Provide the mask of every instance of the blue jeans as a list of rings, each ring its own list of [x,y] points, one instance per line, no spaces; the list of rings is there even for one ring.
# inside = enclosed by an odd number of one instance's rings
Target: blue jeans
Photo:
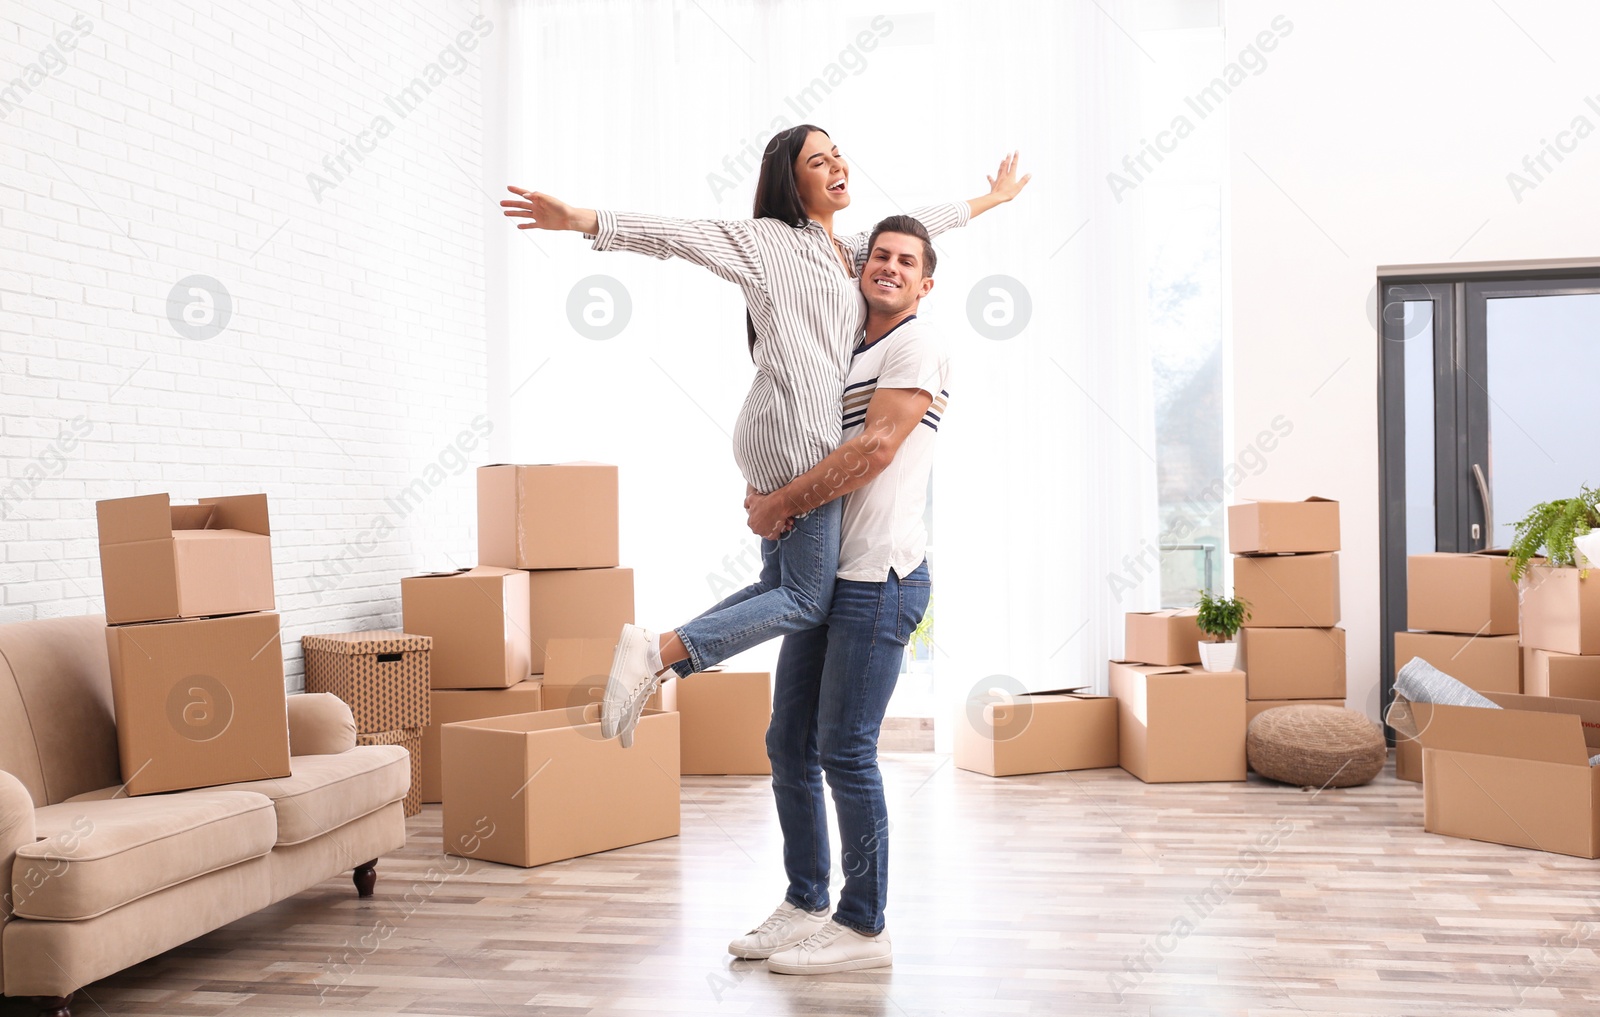
[[[842,500],[837,499],[795,520],[794,528],[779,541],[763,540],[761,546],[763,566],[758,581],[733,594],[675,630],[688,653],[688,659],[671,666],[678,675],[685,678],[777,636],[808,630],[822,623],[827,616],[834,589],[839,555]]]
[[[889,824],[877,756],[877,741],[885,711],[900,674],[905,646],[926,612],[932,588],[925,562],[901,580],[891,571],[885,583],[840,580],[835,587],[832,609],[825,625],[785,637],[780,654],[767,745],[773,771],[772,783],[784,844],[784,862],[789,881],[786,901],[797,907],[816,912],[829,904],[830,849],[823,791],[823,773],[831,790],[837,814],[845,880],[833,920],[869,936],[883,931],[886,898]]]

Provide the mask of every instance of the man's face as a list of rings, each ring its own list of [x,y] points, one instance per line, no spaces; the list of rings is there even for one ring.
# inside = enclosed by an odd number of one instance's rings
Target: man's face
[[[923,244],[921,240],[907,234],[884,232],[877,237],[861,276],[861,290],[871,310],[885,314],[898,314],[915,308],[933,287],[933,279],[923,274]]]

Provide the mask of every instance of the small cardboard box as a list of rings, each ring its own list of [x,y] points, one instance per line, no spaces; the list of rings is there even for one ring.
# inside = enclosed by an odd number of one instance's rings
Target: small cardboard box
[[[616,465],[575,462],[559,464],[531,465],[500,464],[481,467],[477,470],[479,563],[527,569],[615,567],[619,564],[618,515],[618,475]]]
[[[565,713],[551,711],[445,724],[442,730],[444,850],[449,854],[527,867],[678,835],[680,827],[679,744],[678,714],[647,711],[639,721],[631,749],[600,735],[597,706],[590,706],[574,725]]]
[[[529,679],[509,688],[476,690],[435,690],[430,693],[430,724],[423,730],[421,739],[420,802],[425,803],[439,803],[442,799],[440,731],[442,724],[535,712],[544,709],[541,680]]]
[[[1582,578],[1582,571],[1574,567],[1557,567],[1544,564],[1530,564],[1521,584],[1521,637],[1523,645],[1556,652],[1577,655],[1600,655],[1600,569],[1588,569],[1588,578]]]
[[[1013,697],[991,694],[968,700],[954,731],[954,763],[958,768],[995,777],[1119,766],[1117,700],[1088,694],[1079,688],[1035,693]]]
[[[731,672],[715,668],[678,680],[667,680],[659,693],[665,709],[680,715],[680,773],[686,775],[771,775],[771,766],[766,749],[766,736],[772,713],[772,679],[767,672]]]
[[[1521,652],[1516,635],[1478,637],[1450,634],[1418,632],[1396,632],[1394,659],[1396,672],[1415,657],[1419,657],[1436,668],[1481,693],[1496,692],[1522,692]]]
[[[1198,627],[1198,610],[1167,609],[1153,612],[1128,612],[1125,618],[1125,646],[1123,656],[1126,660],[1158,665],[1192,664],[1201,662],[1197,643],[1211,639]]]
[[[1256,628],[1281,627],[1331,628],[1341,621],[1339,559],[1337,552],[1285,555],[1243,556],[1234,559],[1234,594],[1246,601],[1250,614],[1247,623]]]
[[[1507,557],[1501,552],[1411,554],[1407,560],[1407,625],[1412,630],[1473,635],[1504,635],[1518,633],[1518,598],[1516,585],[1510,578]]]
[[[1253,700],[1297,699],[1301,700],[1336,699],[1342,702],[1346,694],[1346,634],[1342,628],[1258,628],[1244,627],[1239,632],[1239,667],[1247,674],[1247,698]]]
[[[121,770],[128,796],[290,776],[286,697],[279,617],[276,613],[255,613],[214,618],[108,626],[106,632]]]
[[[1265,700],[1246,700],[1246,728],[1255,717],[1268,710],[1279,707],[1312,705],[1319,706],[1345,707],[1347,701],[1343,698],[1331,698],[1327,699],[1287,699]]]
[[[1184,667],[1162,667],[1112,662],[1109,669],[1109,691],[1118,701],[1120,766],[1147,783],[1216,781],[1241,781],[1246,779],[1245,673],[1236,671],[1210,673]]]
[[[422,801],[421,772],[422,761],[421,754],[422,727],[382,732],[362,732],[357,734],[357,744],[362,746],[371,745],[396,745],[406,748],[410,757],[411,783],[403,804],[404,815],[410,817],[420,813]]]
[[[529,611],[529,573],[515,569],[481,566],[470,569],[408,577],[401,581],[403,628],[410,633],[432,636],[429,667],[431,688],[508,688],[530,677],[530,642],[527,630]]]
[[[1341,550],[1340,535],[1339,502],[1313,496],[1302,501],[1273,501],[1257,500],[1229,506],[1227,512],[1229,551],[1234,554],[1266,554],[1331,552]]]
[[[536,674],[545,671],[546,645],[551,638],[596,637],[615,643],[624,624],[635,622],[633,569],[621,568],[531,570],[529,629],[531,644],[531,667]]]
[[[552,638],[547,644],[546,667],[543,677],[544,710],[579,710],[601,702],[608,679],[616,641],[616,636],[605,638]],[[662,691],[659,687],[646,702],[646,709],[666,710]]]
[[[1523,651],[1523,691],[1529,695],[1573,699],[1600,700],[1600,655],[1578,656],[1524,646]]]
[[[302,641],[306,693],[332,693],[350,706],[359,733],[391,732],[420,729],[429,724],[429,656],[433,637],[390,631],[367,631],[303,636]]]
[[[1600,702],[1495,693],[1490,696],[1503,710],[1433,705],[1430,722],[1420,732],[1423,754],[1424,827],[1428,832],[1593,859],[1600,856],[1600,769],[1589,765],[1590,756],[1600,751]]]
[[[172,505],[167,493],[101,501],[96,504],[105,614],[109,624],[118,624],[275,610],[267,497],[263,494],[202,499],[197,505]]]
[[[1397,779],[1422,784],[1423,778],[1421,743],[1415,740],[1397,736],[1395,743],[1395,774]]]

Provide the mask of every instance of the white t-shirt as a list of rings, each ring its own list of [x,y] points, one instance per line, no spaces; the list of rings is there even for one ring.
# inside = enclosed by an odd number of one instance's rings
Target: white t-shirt
[[[842,536],[838,579],[868,582],[885,582],[891,568],[901,578],[917,568],[923,560],[927,538],[924,517],[936,433],[948,399],[949,358],[929,326],[912,317],[854,355],[843,399],[843,437],[846,441],[864,432],[867,405],[878,388],[922,389],[935,398],[921,421],[905,439],[888,467],[868,484],[845,496],[842,517]]]

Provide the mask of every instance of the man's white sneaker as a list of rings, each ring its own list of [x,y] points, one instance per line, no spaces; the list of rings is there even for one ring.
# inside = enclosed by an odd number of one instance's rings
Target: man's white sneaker
[[[769,956],[767,964],[770,971],[782,974],[825,974],[856,970],[887,967],[892,966],[892,946],[886,930],[875,936],[867,936],[830,920],[823,928],[801,942]]]
[[[828,924],[828,912],[810,913],[785,901],[762,924],[745,935],[730,942],[728,949],[734,956],[745,959],[764,959],[779,951],[803,941]]]
[[[639,626],[626,623],[615,646],[613,659],[601,707],[601,732],[603,737],[610,738],[626,734],[623,740],[625,748],[632,744],[632,726],[637,723],[638,716],[633,704],[649,695],[655,684],[657,674],[661,669],[658,643],[655,634]]]

